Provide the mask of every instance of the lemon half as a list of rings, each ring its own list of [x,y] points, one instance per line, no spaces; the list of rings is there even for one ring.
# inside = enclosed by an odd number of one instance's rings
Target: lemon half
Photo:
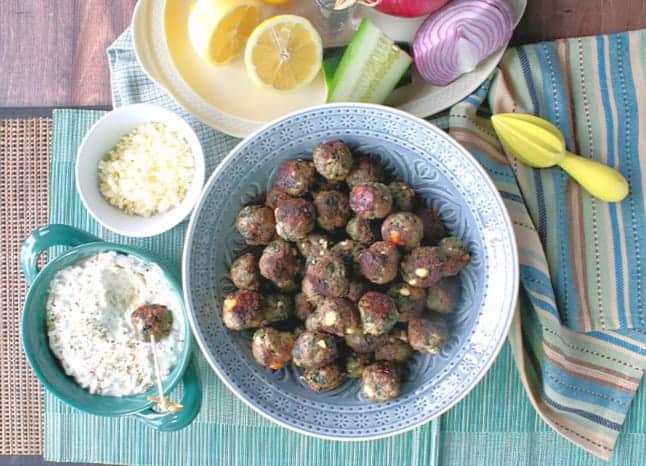
[[[249,36],[258,23],[260,16],[260,3],[255,0],[199,0],[191,9],[188,22],[189,35],[193,48],[202,59],[215,65],[223,65],[230,61],[244,50],[245,44]]]
[[[322,42],[319,34],[312,24],[306,19],[300,16],[292,15],[281,15],[267,19],[255,28],[248,39],[245,51],[245,64],[250,77],[258,86],[278,91],[292,91],[307,85],[316,77],[321,67],[322,59]]]

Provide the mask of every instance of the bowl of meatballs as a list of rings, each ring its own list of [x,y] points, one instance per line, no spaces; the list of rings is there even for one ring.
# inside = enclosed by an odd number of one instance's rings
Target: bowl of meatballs
[[[477,161],[446,133],[427,122],[394,109],[366,104],[338,104],[306,109],[277,120],[241,142],[213,173],[191,218],[185,244],[183,262],[184,293],[193,332],[207,360],[224,384],[248,405],[278,424],[305,434],[340,440],[363,440],[397,434],[430,421],[462,399],[486,373],[503,344],[515,307],[518,282],[517,254],[512,227],[499,194]]]

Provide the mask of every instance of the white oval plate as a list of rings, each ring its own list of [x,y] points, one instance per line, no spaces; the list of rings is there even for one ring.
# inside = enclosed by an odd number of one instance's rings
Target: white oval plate
[[[301,92],[287,96],[274,94],[256,88],[248,79],[241,59],[223,68],[217,68],[203,62],[191,49],[186,27],[189,7],[195,0],[139,0],[133,17],[132,26],[135,51],[145,73],[165,90],[192,115],[211,127],[237,137],[247,136],[271,120],[296,110],[325,102],[326,90],[322,75]],[[396,90],[387,103],[416,116],[425,117],[439,112],[451,106],[471,93],[493,72],[504,53],[502,49],[482,62],[474,71],[463,75],[447,86],[438,87],[427,84],[414,72],[412,83]],[[411,41],[417,28],[424,18],[404,19],[385,15],[366,7],[361,14],[369,17],[395,41]],[[266,6],[265,15],[289,12],[310,16],[313,0],[294,0],[289,4],[278,7]],[[526,0],[510,0],[517,25],[526,7]],[[236,86],[228,86],[229,82],[236,82]]]

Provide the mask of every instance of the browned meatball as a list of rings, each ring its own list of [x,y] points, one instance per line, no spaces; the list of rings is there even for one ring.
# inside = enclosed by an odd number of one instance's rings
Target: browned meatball
[[[230,329],[235,331],[251,328],[257,328],[261,326],[264,320],[264,299],[262,295],[257,292],[248,290],[239,290],[227,295],[224,299],[222,310],[222,319],[225,326]]]
[[[321,314],[316,312],[311,314],[306,318],[305,323],[305,329],[308,331],[317,331],[321,329],[322,323]]]
[[[270,243],[264,248],[259,263],[260,274],[274,283],[278,288],[286,290],[291,290],[296,287],[295,283],[302,266],[301,260],[297,250],[286,241],[278,239]]]
[[[376,360],[385,360],[403,363],[412,356],[412,349],[408,343],[396,338],[392,338],[385,343],[376,348],[374,356]]]
[[[407,321],[412,318],[420,316],[424,308],[426,294],[424,288],[414,287],[404,283],[400,283],[389,286],[387,293],[395,302],[399,312],[399,317],[400,321]]]
[[[352,263],[353,262],[358,263],[360,259],[361,253],[364,251],[365,247],[359,243],[352,240],[344,240],[334,245],[329,252],[339,257],[348,263]]]
[[[317,221],[320,227],[328,231],[343,227],[346,225],[352,214],[350,209],[347,195],[338,191],[321,191],[314,194],[314,198],[313,202],[317,215]]]
[[[302,377],[303,382],[313,391],[320,392],[330,391],[338,387],[343,383],[344,375],[338,365],[333,363],[319,368],[313,368],[305,370]]]
[[[446,314],[450,313],[456,308],[459,298],[459,280],[453,277],[442,279],[428,289],[425,305],[428,310]]]
[[[364,333],[371,335],[379,335],[384,334],[390,331],[400,318],[394,300],[387,295],[379,292],[369,291],[363,295],[358,304],[360,314]]]
[[[279,294],[272,294],[265,297],[265,318],[264,322],[267,324],[283,321],[291,317],[294,312],[294,301],[291,295]]]
[[[421,220],[423,224],[423,234],[425,242],[429,244],[436,244],[444,237],[448,235],[448,233],[436,209],[424,207],[425,208],[418,209],[415,213]]]
[[[383,182],[383,168],[379,162],[370,157],[365,155],[362,155],[357,158],[351,171],[346,178],[346,182],[351,188],[360,183],[373,182]]]
[[[397,274],[400,257],[399,251],[397,250],[396,246],[388,242],[381,241],[373,244],[367,249],[362,252],[359,260],[363,276],[370,281],[377,284],[384,284],[389,282],[396,278]]]
[[[392,361],[377,361],[364,369],[362,375],[361,393],[363,397],[372,402],[384,402],[398,397],[400,393],[400,379],[401,377],[399,368]]]
[[[315,311],[315,307],[307,298],[306,294],[302,292],[295,295],[294,300],[295,309],[294,310],[296,316],[299,320],[304,321],[310,315]]]
[[[361,378],[363,371],[367,366],[371,364],[373,359],[371,353],[353,353],[348,356],[346,363],[346,372],[349,378]]]
[[[359,315],[354,303],[344,298],[327,298],[317,307],[316,312],[319,322],[318,329],[320,330],[340,337],[360,331],[361,323]]]
[[[317,256],[325,254],[328,250],[332,243],[330,239],[323,235],[312,233],[303,238],[296,241],[296,245],[300,253],[306,258],[313,256]]]
[[[428,288],[442,278],[442,267],[444,260],[444,256],[438,247],[419,247],[414,249],[405,257],[401,263],[401,270],[403,278],[409,285],[425,288]]]
[[[363,218],[370,219],[385,218],[391,211],[393,202],[391,193],[387,186],[380,183],[368,182],[370,183],[361,183],[354,186],[350,194],[350,208],[359,216]]]
[[[280,237],[289,241],[294,241],[304,238],[314,229],[315,223],[315,211],[312,203],[304,199],[296,198],[281,201],[275,211],[276,231]]]
[[[457,275],[470,261],[470,255],[460,238],[454,237],[445,237],[439,243],[440,251],[444,254],[445,259],[442,265],[442,275],[445,277],[449,277]]]
[[[312,305],[316,306],[322,302],[326,297],[317,292],[312,283],[306,276],[302,282],[302,292],[305,297]]]
[[[348,281],[346,268],[341,258],[333,254],[329,253],[322,256],[314,257],[310,257],[307,262],[306,277],[309,281],[315,292],[327,297],[340,297],[345,295],[348,290]]]
[[[409,321],[408,326],[408,336],[409,342],[413,349],[420,352],[430,354],[437,354],[446,343],[448,339],[446,324],[442,321],[438,319],[417,318]]]
[[[372,335],[361,332],[357,332],[345,336],[345,343],[354,351],[358,353],[372,353],[380,345],[387,341],[386,335]]]
[[[265,205],[273,209],[277,208],[278,204],[285,200],[293,198],[278,186],[274,185],[271,189],[266,195],[265,200]]]
[[[361,297],[365,291],[365,285],[360,281],[350,281],[349,284],[348,291],[344,297],[355,303],[358,302]]]
[[[271,328],[261,328],[255,332],[252,338],[252,353],[256,361],[263,366],[271,369],[276,370],[281,368],[291,361],[293,347],[296,337],[291,332],[284,332]]]
[[[365,245],[373,243],[377,240],[377,236],[374,231],[373,225],[371,220],[357,216],[353,216],[348,222],[346,226],[346,233],[354,240]]]
[[[300,159],[295,159],[283,162],[278,169],[275,180],[275,185],[290,195],[295,196],[300,196],[306,193],[314,181],[315,177],[315,168],[313,162]]]
[[[239,289],[258,290],[260,286],[260,276],[258,268],[258,262],[254,255],[250,253],[246,253],[236,259],[232,264],[230,270],[230,277],[234,285]]]
[[[381,232],[383,240],[408,249],[411,249],[419,246],[423,235],[423,226],[421,220],[416,215],[409,212],[399,212],[390,215],[385,219],[381,227]]]
[[[292,352],[293,361],[296,366],[306,368],[316,368],[325,366],[334,360],[338,354],[336,343],[333,335],[320,332],[306,331],[299,335],[294,345]]]
[[[313,153],[313,159],[317,172],[330,181],[341,181],[350,173],[353,163],[353,157],[348,147],[341,141],[330,141],[332,142],[322,143],[317,146]]]
[[[412,211],[414,204],[416,194],[414,189],[405,182],[397,180],[390,183],[388,186],[392,195],[394,204],[397,210],[404,211]]]
[[[238,214],[235,223],[236,228],[247,244],[252,245],[264,245],[270,242],[275,237],[275,223],[273,211],[268,206],[253,205],[242,207]]]

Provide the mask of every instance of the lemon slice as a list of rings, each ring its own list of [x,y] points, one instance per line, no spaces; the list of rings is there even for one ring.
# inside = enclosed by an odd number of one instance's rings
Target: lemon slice
[[[188,22],[189,35],[193,48],[202,59],[215,65],[223,65],[230,61],[242,51],[249,36],[258,23],[260,15],[260,3],[255,0],[200,0],[192,7]]]
[[[250,77],[258,86],[278,91],[291,91],[307,85],[316,77],[321,67],[322,59],[322,45],[320,36],[317,31],[308,20],[300,16],[292,15],[281,15],[267,19],[255,28],[248,40],[245,50],[245,64]]]

